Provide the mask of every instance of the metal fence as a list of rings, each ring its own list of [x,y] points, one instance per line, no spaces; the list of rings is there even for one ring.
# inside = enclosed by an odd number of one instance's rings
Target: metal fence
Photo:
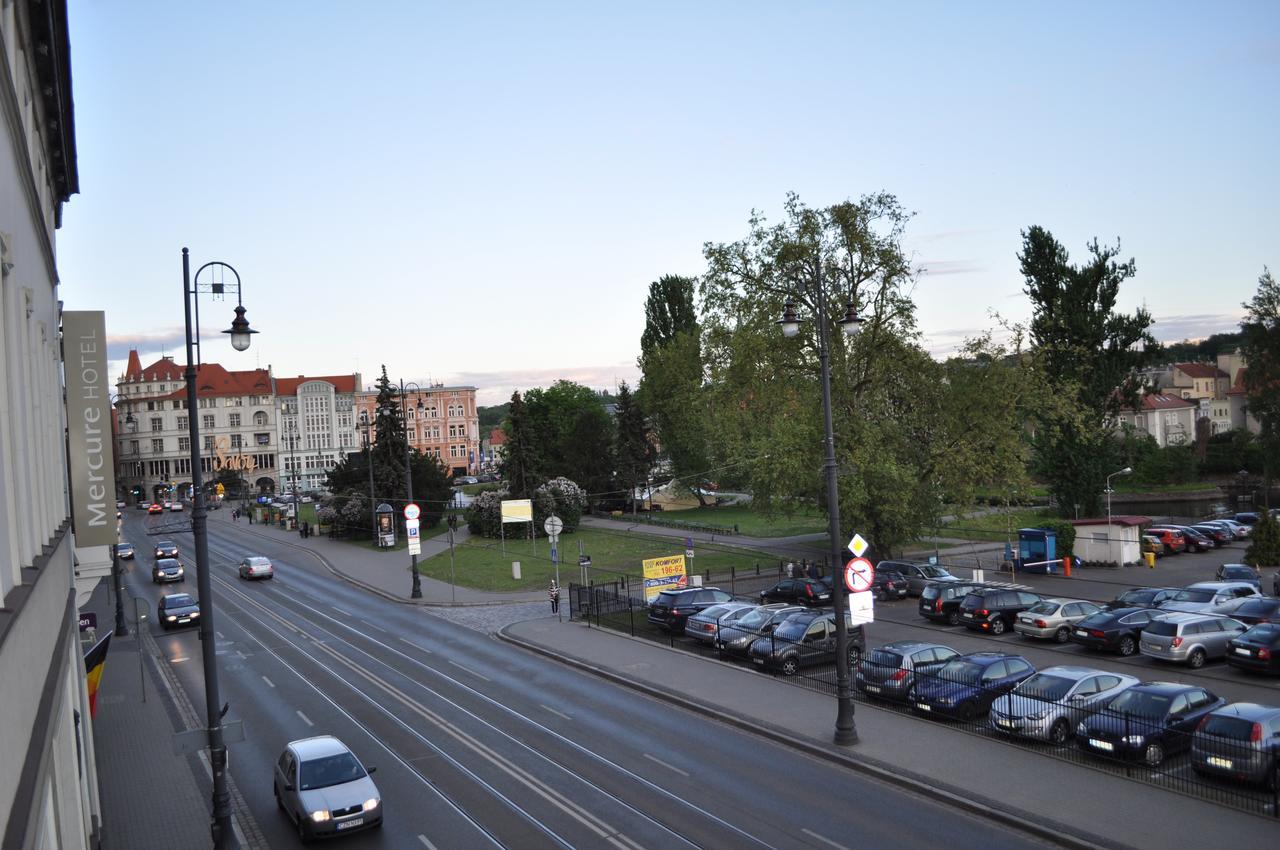
[[[1018,692],[1014,710],[992,713],[991,708],[1013,686],[989,687],[978,681],[945,678],[940,672],[902,673],[900,680],[868,671],[869,661],[862,658],[859,634],[855,629],[850,640],[858,650],[854,672],[855,700],[916,717],[922,722],[946,722],[980,736],[1017,742],[1047,757],[1079,764],[1254,814],[1280,817],[1280,729],[1240,721],[1228,735],[1197,734],[1195,722],[1206,712],[1184,714],[1171,720],[1130,713],[1086,710]],[[649,609],[636,582],[617,580],[587,585],[569,584],[569,616],[593,626],[615,630],[698,654],[733,662],[834,697],[837,691],[833,639],[815,641],[789,640],[773,633],[752,634],[745,651],[723,645],[743,630],[729,623],[712,622],[713,631],[687,635],[649,620]],[[743,602],[759,602],[755,593],[738,595]],[[778,576],[760,575],[759,585]],[[745,585],[752,576],[738,576],[739,584]],[[866,689],[881,687],[879,695]]]

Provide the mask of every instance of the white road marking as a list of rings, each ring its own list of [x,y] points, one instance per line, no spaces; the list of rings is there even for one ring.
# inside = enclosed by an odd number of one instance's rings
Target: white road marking
[[[848,848],[806,828],[802,828],[802,832],[815,839],[839,850],[848,850]]]
[[[367,620],[362,619],[361,622],[374,629],[381,632],[386,632],[386,630],[374,624]]]
[[[449,660],[449,663],[463,670],[472,675],[485,681],[491,681],[489,678],[453,660]]]
[[[332,606],[334,610],[343,615],[349,617],[353,616],[350,613],[336,606]]]
[[[297,709],[296,713],[298,717],[306,723],[309,727],[315,724],[301,711]]]
[[[170,663],[180,663],[189,660],[189,657],[185,656],[181,656],[170,659]]]
[[[222,632],[218,631],[215,631],[216,635],[219,640],[225,639],[224,638],[224,636]]]
[[[539,704],[541,708],[566,720],[570,721],[573,719],[568,715],[544,704]]]
[[[402,636],[399,636],[398,639],[423,652],[429,654],[433,654],[431,650],[425,648]]]
[[[687,778],[690,774],[682,769],[674,766],[648,753],[644,753],[643,756],[657,764],[662,766]]]
[[[430,850],[436,850],[435,846],[429,841],[425,835],[419,834],[417,837],[422,844]]]
[[[274,684],[266,675],[260,676],[266,684],[270,687],[274,688],[276,687]]]

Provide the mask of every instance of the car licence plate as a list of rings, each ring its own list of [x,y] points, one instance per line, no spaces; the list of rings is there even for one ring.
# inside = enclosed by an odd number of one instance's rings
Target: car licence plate
[[[350,828],[364,824],[364,820],[362,817],[338,823],[336,826],[337,831]]]
[[[1090,745],[1098,749],[1108,752],[1114,751],[1114,745],[1109,742],[1096,739],[1089,739]]]
[[[966,618],[972,619],[974,616],[974,614],[970,612],[966,612],[962,615]]]
[[[176,622],[179,624],[183,624],[188,623],[190,622],[190,618],[179,618]]]
[[[1014,728],[1014,724],[1011,720],[1003,719],[998,719],[996,724],[1002,728],[1010,729]]]
[[[760,665],[764,665],[764,659],[757,657],[752,659],[753,663]]]
[[[1076,636],[1086,637],[1088,633],[1086,630],[1080,629],[1076,629],[1075,632]]]
[[[1229,759],[1211,756],[1206,759],[1208,765],[1225,769],[1233,769],[1233,762]]]
[[[921,703],[917,703],[917,708],[923,711],[930,711],[932,710],[930,705]]]
[[[864,688],[867,691],[873,693],[880,693],[882,689],[878,686],[870,685],[865,685]]]
[[[1252,654],[1250,650],[1246,648],[1240,647],[1236,647],[1234,651],[1238,654],[1246,656],[1251,656]]]

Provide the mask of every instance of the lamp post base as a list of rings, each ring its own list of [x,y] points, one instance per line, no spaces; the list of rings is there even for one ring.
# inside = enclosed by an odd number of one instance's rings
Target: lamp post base
[[[838,698],[838,712],[833,742],[839,746],[851,746],[857,744],[858,740],[851,697],[846,696]]]

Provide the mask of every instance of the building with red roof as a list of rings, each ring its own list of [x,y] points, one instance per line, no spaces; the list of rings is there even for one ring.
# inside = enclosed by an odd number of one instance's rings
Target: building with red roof
[[[1118,423],[1122,428],[1127,426],[1152,436],[1161,447],[1191,444],[1195,435],[1195,419],[1200,408],[1198,402],[1167,393],[1150,393],[1141,397],[1136,408],[1122,408],[1118,415]]]

